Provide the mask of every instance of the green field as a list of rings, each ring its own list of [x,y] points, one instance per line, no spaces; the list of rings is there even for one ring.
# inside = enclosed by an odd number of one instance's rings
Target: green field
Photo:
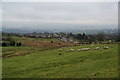
[[[21,37],[11,36],[12,39],[16,41],[21,41],[19,42],[24,41],[37,41],[46,42],[50,42],[52,40],[56,42],[60,42],[61,41],[56,38],[33,38]],[[3,36],[1,37],[5,38],[7,37]]]
[[[8,54],[14,54],[31,53],[23,56],[4,57],[3,60],[3,66],[2,64],[3,70],[3,78],[117,78],[118,76],[118,45],[116,44],[97,44],[92,46],[91,45],[87,45],[68,47],[64,47],[62,51],[58,51],[58,49],[50,49],[40,50],[44,48],[42,48],[36,47],[38,48],[32,47],[3,47],[3,55]],[[83,51],[77,52],[76,50],[78,49],[85,48],[88,47],[91,49],[88,51]],[[71,48],[75,50],[74,52],[66,52],[66,50],[71,49]],[[110,48],[106,50],[102,48],[103,46],[107,46]],[[95,46],[96,47],[98,46],[101,48],[98,50],[94,50]],[[61,55],[58,54],[61,53]]]

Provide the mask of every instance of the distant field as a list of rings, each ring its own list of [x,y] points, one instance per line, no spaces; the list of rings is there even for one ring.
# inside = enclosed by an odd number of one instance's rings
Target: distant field
[[[117,72],[118,66],[118,45],[116,44],[97,44],[92,46],[90,45],[85,45],[79,46],[65,47],[64,46],[63,51],[58,51],[59,47],[58,49],[45,49],[40,47],[34,48],[36,47],[3,47],[3,55],[4,55],[8,53],[20,54],[25,53],[31,53],[23,56],[19,56],[9,57],[3,58],[3,78],[117,78],[118,76],[118,70]],[[77,52],[76,50],[78,49],[85,48],[87,47],[92,48],[88,51],[83,51]],[[66,52],[66,50],[71,49],[71,48],[75,50],[74,52]],[[104,46],[108,46],[110,48],[106,50],[102,48]],[[98,46],[101,48],[98,50],[94,50],[95,46],[96,47]],[[61,53],[61,55],[58,54]],[[45,50],[42,50],[43,49]]]
[[[35,38],[31,38],[23,37],[19,37],[13,36],[12,38],[18,41],[36,41],[49,42],[52,40],[56,42],[60,42],[61,41],[56,38],[37,38],[39,39]]]
[[[38,48],[43,47],[41,48],[45,47],[44,48],[48,47],[49,48],[53,48],[65,46],[72,46],[76,44],[72,43],[66,43],[61,41],[57,38],[33,38],[21,37],[17,37],[13,36],[11,37],[14,41],[19,42],[23,43],[22,44],[22,46],[27,47],[40,47]],[[50,42],[53,41],[53,43]],[[5,37],[4,35],[3,37]],[[76,40],[75,39],[75,41],[76,41]]]

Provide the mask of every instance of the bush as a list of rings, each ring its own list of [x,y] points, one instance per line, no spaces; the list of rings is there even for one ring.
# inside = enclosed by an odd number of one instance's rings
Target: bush
[[[5,46],[19,46],[23,45],[19,42],[17,43],[13,41],[9,42],[3,42],[2,44],[3,48]]]
[[[15,46],[15,42],[13,40],[11,43],[10,41],[10,46]]]
[[[8,45],[4,42],[3,41],[2,46],[6,46]]]
[[[20,42],[15,45],[17,46],[21,46],[21,43]]]

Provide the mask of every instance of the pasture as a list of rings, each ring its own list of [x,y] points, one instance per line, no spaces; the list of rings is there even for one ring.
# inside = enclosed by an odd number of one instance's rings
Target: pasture
[[[2,74],[3,78],[117,78],[118,76],[118,45],[116,44],[96,44],[94,45],[89,45],[73,46],[63,47],[61,51],[58,50],[62,48],[59,48],[59,47],[51,49],[43,47],[27,47],[29,46],[23,47],[3,47],[3,55],[8,54],[23,54],[28,53],[30,54],[17,56],[5,57],[3,58],[3,62],[2,69],[3,67],[3,72]],[[91,49],[87,51],[77,51],[77,49],[87,48],[87,47]],[[104,46],[108,46],[110,48],[106,49],[103,49]],[[97,47],[99,46],[99,49],[97,50],[94,49]],[[75,51],[66,51],[69,50],[72,49]]]

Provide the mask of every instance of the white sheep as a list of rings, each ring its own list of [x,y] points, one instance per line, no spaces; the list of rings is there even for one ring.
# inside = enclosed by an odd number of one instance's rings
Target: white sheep
[[[85,51],[87,51],[91,49],[89,48],[83,48],[80,50]]]
[[[104,46],[104,47],[102,48],[107,49],[109,48]]]
[[[74,49],[70,49],[70,51],[74,51]]]
[[[79,52],[81,49],[76,50]]]
[[[69,52],[69,50],[66,50],[66,52]]]
[[[90,45],[93,46],[93,44]]]
[[[85,48],[80,49],[83,51],[85,51]]]
[[[64,49],[59,49],[57,50],[62,51]]]
[[[100,47],[96,47],[95,50],[98,50],[99,48]]]
[[[90,50],[90,48],[86,48],[89,50]]]

